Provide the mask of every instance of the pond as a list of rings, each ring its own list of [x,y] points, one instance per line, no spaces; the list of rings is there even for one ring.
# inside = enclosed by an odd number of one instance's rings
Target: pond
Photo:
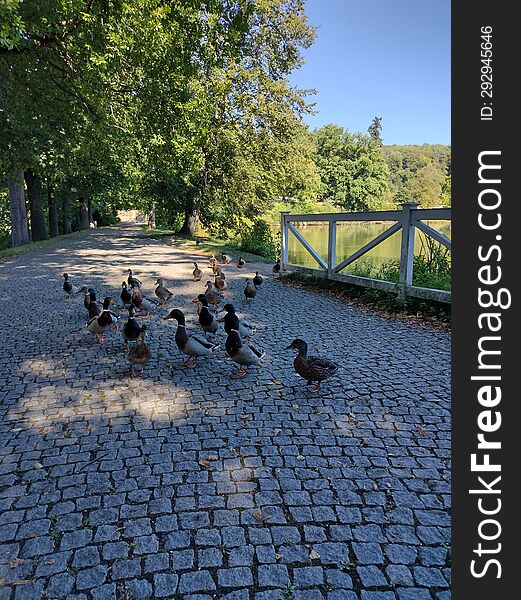
[[[355,252],[391,226],[392,222],[342,222],[337,224],[337,235],[336,246],[337,264]],[[377,268],[386,262],[399,260],[401,243],[401,230],[400,230],[361,257],[343,272],[349,272],[350,268],[360,262],[369,261]],[[328,233],[328,224],[304,223],[293,223],[296,227],[317,253],[327,261]],[[315,268],[320,268],[316,262],[290,231],[288,237],[288,257],[290,263]],[[451,235],[451,221],[425,221],[450,239]],[[415,254],[420,253],[424,235],[416,229],[415,248]]]

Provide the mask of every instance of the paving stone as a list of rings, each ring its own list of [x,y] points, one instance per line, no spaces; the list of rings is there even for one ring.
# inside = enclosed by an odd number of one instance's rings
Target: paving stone
[[[75,580],[69,573],[61,573],[52,576],[49,581],[45,591],[46,595],[50,598],[64,598],[72,591]]]
[[[179,579],[178,575],[174,574],[164,573],[158,573],[154,575],[154,591],[155,597],[163,598],[164,597],[173,597],[177,589]]]
[[[179,593],[190,593],[202,591],[212,591],[216,589],[215,583],[209,571],[196,571],[188,573],[184,573],[180,576],[179,583]]]
[[[0,327],[8,339],[0,370],[9,377],[0,378],[0,422],[4,452],[0,459],[0,560],[17,566],[0,571],[12,600],[49,597],[48,588],[70,600],[116,600],[116,589],[150,597],[210,600],[216,595],[231,600],[284,600],[293,584],[293,600],[448,600],[450,573],[447,549],[450,538],[450,334],[387,319],[323,294],[272,279],[270,265],[249,263],[247,268],[267,275],[253,305],[240,304],[240,316],[256,324],[255,341],[270,358],[244,378],[233,378],[231,362],[224,353],[222,331],[216,336],[222,347],[190,373],[179,366],[173,329],[156,314],[147,319],[153,356],[141,377],[131,381],[120,335],[110,331],[103,347],[81,332],[86,317],[81,297],[60,300],[62,272],[71,272],[74,281],[94,286],[99,297],[118,294],[118,279],[129,263],[144,280],[145,293],[154,293],[149,280],[160,273],[176,284],[176,297],[187,312],[187,329],[198,332],[197,317],[186,302],[199,292],[202,285],[186,276],[199,254],[144,237],[136,228],[120,225],[67,236],[38,251],[11,259],[1,267],[0,297],[30,297],[36,272],[42,303],[21,302],[0,312]],[[292,354],[276,351],[302,335],[303,326],[312,340],[312,351],[326,356],[336,354],[334,330],[350,342],[348,365],[313,395],[291,369]],[[245,273],[228,269],[229,299],[240,298]],[[40,328],[50,302],[64,316],[60,328]],[[386,585],[364,588],[357,567],[369,583],[386,580]],[[218,587],[219,572],[237,587]],[[26,579],[37,583],[13,586],[14,581]],[[322,558],[309,559],[313,549]],[[94,266],[105,256],[101,271]],[[77,581],[69,592],[70,576]]]
[[[275,564],[271,565],[260,565],[258,569],[258,573],[259,585],[262,587],[286,587],[289,583],[289,576],[287,568],[285,565],[280,565]]]

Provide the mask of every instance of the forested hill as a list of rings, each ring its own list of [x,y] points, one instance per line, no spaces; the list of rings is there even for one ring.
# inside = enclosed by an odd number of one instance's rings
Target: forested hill
[[[389,200],[396,202],[401,202],[409,200],[421,202],[422,206],[451,206],[451,177],[451,147],[447,145],[424,145],[388,145],[382,147],[383,154],[388,167],[389,175]]]

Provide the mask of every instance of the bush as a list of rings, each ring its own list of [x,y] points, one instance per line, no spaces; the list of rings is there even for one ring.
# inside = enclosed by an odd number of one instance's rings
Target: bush
[[[115,225],[119,220],[116,213],[112,210],[109,206],[100,204],[96,204],[93,208],[92,217],[94,221],[96,221],[98,227],[102,226],[106,226]]]
[[[264,220],[258,219],[252,226],[241,233],[240,238],[239,249],[249,253],[258,255],[268,259],[276,260],[278,253],[277,244],[269,226]]]

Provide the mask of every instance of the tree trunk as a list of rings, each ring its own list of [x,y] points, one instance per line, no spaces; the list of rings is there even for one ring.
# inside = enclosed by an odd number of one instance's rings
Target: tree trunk
[[[48,189],[48,203],[49,223],[50,237],[55,237],[59,235],[58,214],[57,206],[56,191],[53,187],[49,186]]]
[[[205,164],[199,175],[198,188],[196,196],[192,204],[185,207],[184,223],[177,235],[189,236],[192,237],[195,235],[195,231],[199,216],[199,209],[203,204],[204,198],[208,184],[208,175],[209,171],[207,155],[205,153]]]
[[[62,229],[64,234],[70,234],[72,231],[72,224],[70,211],[71,209],[70,203],[70,199],[67,191],[62,191]]]
[[[18,171],[8,177],[8,191],[10,208],[11,224],[11,240],[13,246],[21,246],[30,242],[29,234],[27,212],[25,201],[24,179],[24,175],[23,171]]]
[[[30,210],[30,215],[31,235],[33,242],[47,239],[46,225],[42,192],[41,181],[40,177],[29,170],[24,173]]]
[[[198,219],[198,211],[194,208],[190,209],[185,209],[184,223],[178,233],[180,235],[193,237],[195,233],[196,226]]]
[[[79,202],[79,208],[80,212],[79,219],[79,225],[80,229],[89,229],[90,226],[89,217],[88,200],[84,197],[80,195]]]
[[[89,226],[90,228],[90,224],[93,223],[93,215],[91,199],[89,198],[87,202],[88,210],[88,214]]]
[[[153,201],[148,215],[148,226],[151,230],[156,228],[156,203],[157,202]]]

